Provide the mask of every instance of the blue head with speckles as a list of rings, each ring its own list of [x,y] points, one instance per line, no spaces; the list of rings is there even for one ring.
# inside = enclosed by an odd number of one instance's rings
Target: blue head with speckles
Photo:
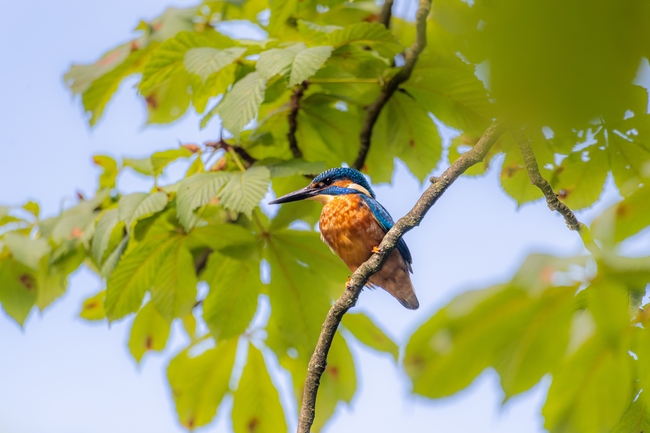
[[[352,168],[341,167],[327,170],[315,177],[313,181],[306,187],[302,189],[283,196],[269,203],[270,204],[278,204],[307,199],[311,199],[317,196],[330,195],[328,196],[350,194],[366,194],[375,199],[375,194],[363,174]]]

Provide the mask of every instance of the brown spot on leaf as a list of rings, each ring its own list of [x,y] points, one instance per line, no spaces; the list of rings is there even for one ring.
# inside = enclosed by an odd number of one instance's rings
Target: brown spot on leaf
[[[627,212],[627,206],[623,204],[619,204],[619,205],[616,210],[616,216],[620,218],[625,216]]]
[[[569,195],[571,191],[566,189],[562,189],[557,193],[558,198],[562,200],[567,198]]]
[[[257,417],[253,417],[250,421],[247,426],[247,430],[251,433],[253,433],[257,431],[257,428],[259,424],[259,420]]]
[[[81,191],[77,190],[76,193],[77,197],[80,201],[84,201],[85,199],[85,198]]]
[[[188,429],[192,430],[194,427],[195,421],[193,416],[187,420],[187,421],[186,425]]]
[[[35,283],[34,279],[31,275],[27,274],[21,274],[19,278],[20,283],[29,291],[31,291],[35,289]]]
[[[151,94],[147,96],[146,95],[145,100],[146,101],[148,108],[149,108],[153,110],[157,108],[158,106],[158,101],[155,95],[153,94]]]
[[[146,350],[151,350],[152,348],[153,339],[151,335],[148,335],[145,342],[145,346]]]
[[[372,23],[374,22],[378,22],[379,20],[379,14],[373,14],[371,15],[370,15],[363,20],[366,22]]]
[[[561,174],[564,170],[564,167],[562,166],[560,166],[555,169],[555,174],[557,175]]]
[[[98,304],[96,304],[98,303],[93,301],[86,304],[86,309],[88,310],[96,308]]]
[[[518,164],[514,163],[508,166],[504,166],[502,171],[502,175],[504,175],[508,178],[512,178],[517,172],[521,170],[521,168]]]
[[[337,367],[333,366],[328,366],[326,369],[327,372],[331,375],[334,380],[337,380],[339,376],[339,371]]]
[[[83,231],[78,227],[74,227],[71,232],[70,238],[79,238],[83,236]]]
[[[551,283],[552,278],[555,273],[555,269],[551,266],[546,266],[541,270],[540,275],[540,279],[543,283],[547,284]]]
[[[413,139],[410,139],[409,141],[409,145],[412,149],[415,145],[415,143]]]
[[[99,60],[97,63],[98,66],[107,66],[111,64],[118,58],[122,55],[121,54],[119,50],[116,50],[116,51],[109,54],[105,57]]]

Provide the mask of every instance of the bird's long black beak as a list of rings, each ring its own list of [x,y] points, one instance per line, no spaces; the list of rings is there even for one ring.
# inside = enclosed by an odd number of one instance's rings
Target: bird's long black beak
[[[321,192],[317,189],[306,187],[305,188],[295,191],[280,197],[268,203],[271,204],[279,204],[297,201],[304,200],[317,195]]]

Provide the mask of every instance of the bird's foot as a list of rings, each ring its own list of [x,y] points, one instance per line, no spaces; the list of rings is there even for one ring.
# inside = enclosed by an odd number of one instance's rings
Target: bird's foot
[[[380,246],[373,246],[372,248],[372,252],[375,253],[380,253],[381,251],[379,247]]]

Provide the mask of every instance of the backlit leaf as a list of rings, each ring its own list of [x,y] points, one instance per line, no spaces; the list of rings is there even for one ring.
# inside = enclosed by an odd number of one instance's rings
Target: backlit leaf
[[[159,176],[166,167],[171,163],[175,161],[180,158],[188,158],[192,156],[192,152],[185,147],[181,146],[180,148],[156,152],[152,154],[151,160],[154,176]]]
[[[249,169],[243,172],[232,173],[228,182],[218,194],[219,199],[224,207],[234,211],[243,213],[250,217],[253,210],[267,193],[270,182],[270,172],[266,167],[258,166]]]
[[[291,71],[289,79],[289,86],[293,86],[300,83],[309,78],[318,70],[320,69],[330,56],[333,50],[332,46],[318,46],[301,51],[296,54],[291,67]]]
[[[600,196],[608,173],[607,154],[596,146],[591,146],[583,150],[570,154],[561,164],[556,171],[557,179],[552,185],[561,201],[574,211],[591,206]]]
[[[120,197],[118,209],[119,213],[119,219],[125,223],[127,230],[131,230],[134,222],[140,219],[151,215],[161,211],[166,207],[168,200],[167,194],[159,191],[152,194],[142,193],[134,193]]]
[[[248,357],[237,389],[234,394],[234,400],[232,414],[233,432],[238,433],[274,433],[287,431],[287,427],[282,406],[280,401],[278,392],[272,382],[261,352],[255,346],[248,344]]]
[[[95,230],[95,234],[93,237],[91,250],[93,257],[97,263],[102,263],[104,255],[108,247],[112,231],[119,222],[118,209],[112,209],[107,211],[100,217]]]
[[[211,332],[216,340],[227,339],[237,336],[245,332],[257,309],[258,297],[262,288],[260,277],[258,261],[244,261],[216,253],[212,253],[210,257],[203,277],[210,286],[210,290],[203,304],[203,317]]]
[[[186,70],[191,73],[198,75],[204,83],[212,74],[221,70],[242,56],[246,52],[246,48],[233,47],[221,50],[214,48],[206,47],[190,48],[185,54],[184,59],[184,65]]]
[[[242,79],[236,82],[232,88],[224,97],[218,107],[218,113],[221,118],[223,127],[237,137],[248,123],[255,119],[260,105],[264,98],[264,92],[267,80],[263,76],[256,72],[251,72]]]
[[[84,319],[91,321],[102,320],[106,318],[106,313],[104,307],[106,293],[104,289],[96,294],[84,300],[82,306],[79,316]]]
[[[217,194],[228,181],[230,177],[230,173],[218,172],[212,172],[208,173],[199,173],[182,180],[178,187],[177,198],[177,215],[180,223],[187,229],[191,228],[195,223],[196,216],[194,214],[194,210],[199,207],[209,203],[212,199],[216,198]]]
[[[165,348],[170,331],[170,323],[161,316],[150,301],[139,311],[134,320],[131,328],[128,346],[131,354],[138,364],[146,352],[151,350],[156,351],[161,351]]]
[[[217,410],[228,390],[232,370],[234,365],[237,346],[237,338],[219,343],[217,347],[208,349],[196,356],[192,356],[190,348],[184,350],[172,359],[167,370],[167,375],[180,423],[186,428],[192,429],[206,425],[215,417]]]
[[[388,336],[366,315],[362,313],[347,313],[344,317],[342,322],[346,329],[348,329],[356,339],[358,339],[361,343],[378,351],[391,354],[396,362],[398,361],[399,349],[393,340]]]
[[[36,279],[31,269],[16,260],[9,258],[5,258],[0,261],[0,303],[3,310],[21,326],[24,322],[35,303],[37,294]]]

